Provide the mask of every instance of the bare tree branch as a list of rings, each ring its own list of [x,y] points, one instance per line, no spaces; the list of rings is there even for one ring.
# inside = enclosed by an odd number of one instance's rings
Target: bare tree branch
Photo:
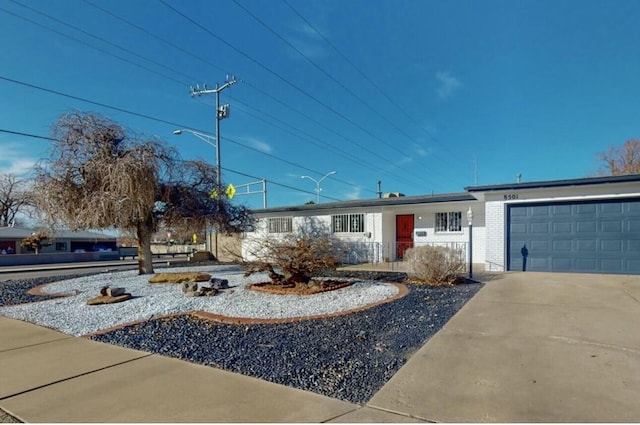
[[[22,213],[27,214],[29,207],[33,205],[33,199],[31,191],[29,188],[29,182],[25,179],[21,179],[12,174],[2,174],[0,177],[0,227],[6,227],[15,224],[16,216]]]
[[[598,171],[598,175],[617,175],[640,174],[640,139],[630,139],[621,146],[610,146],[608,151],[599,153],[597,157],[602,163],[601,167]]]

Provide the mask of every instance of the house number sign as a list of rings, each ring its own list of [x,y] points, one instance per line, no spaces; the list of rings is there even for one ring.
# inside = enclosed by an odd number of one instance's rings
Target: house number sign
[[[505,194],[504,196],[504,200],[515,200],[519,199],[519,195],[517,194]]]

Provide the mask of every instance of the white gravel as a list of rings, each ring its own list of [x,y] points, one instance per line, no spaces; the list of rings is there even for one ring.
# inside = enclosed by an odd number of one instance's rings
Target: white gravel
[[[268,294],[247,289],[247,284],[268,281],[266,274],[258,274],[245,278],[241,266],[202,266],[198,267],[163,269],[162,272],[180,272],[195,271],[208,273],[215,277],[227,279],[231,288],[223,290],[213,297],[185,297],[178,284],[148,284],[149,275],[138,275],[137,271],[111,272],[52,283],[42,289],[47,293],[69,293],[76,294],[68,297],[27,304],[0,307],[0,315],[18,319],[59,330],[65,333],[78,336],[139,320],[149,319],[155,316],[192,311],[203,311],[235,318],[253,318],[266,319],[291,318],[327,314],[355,309],[390,298],[399,292],[396,286],[375,281],[358,281],[346,288],[308,296]],[[114,287],[123,287],[135,297],[122,303],[91,306],[86,301],[100,294],[100,288],[108,285]]]

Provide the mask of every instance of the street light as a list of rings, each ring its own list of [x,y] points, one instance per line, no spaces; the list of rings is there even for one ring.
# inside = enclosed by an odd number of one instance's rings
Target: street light
[[[217,137],[204,133],[189,129],[178,129],[173,131],[173,135],[180,135],[184,132],[187,132],[197,137],[206,143],[212,146],[216,149],[216,176],[217,194],[216,203],[218,209],[219,207],[219,196],[221,196],[221,177],[220,154],[219,144],[217,141]],[[218,233],[216,229],[215,236],[215,256],[218,260]],[[209,246],[211,245],[209,237],[206,237],[205,243],[208,250],[212,247]]]
[[[473,212],[471,208],[470,206],[466,214],[467,216],[468,223],[469,229],[469,279],[472,279],[473,275],[473,271],[472,270],[473,266],[472,249],[473,235],[472,237],[473,229]]]
[[[319,205],[320,201],[320,193],[321,189],[320,186],[321,182],[329,176],[337,173],[337,171],[331,171],[323,176],[321,179],[317,180],[309,176],[302,176],[300,177],[304,179],[306,178],[311,180],[315,182],[316,184],[316,189],[315,189],[317,196],[317,202]]]
[[[218,145],[216,137],[208,134],[189,129],[178,129],[173,131],[173,135],[180,135],[184,132],[187,132],[197,137],[202,140],[206,143],[216,148],[216,173],[217,181],[219,182],[221,178],[221,173],[219,152]]]

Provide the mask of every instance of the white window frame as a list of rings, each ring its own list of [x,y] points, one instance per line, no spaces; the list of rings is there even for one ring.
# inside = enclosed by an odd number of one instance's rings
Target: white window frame
[[[435,212],[435,233],[458,233],[462,232],[462,211],[451,211],[447,212]]]
[[[293,233],[293,221],[292,217],[272,217],[267,219],[267,229],[268,233],[272,234],[281,233]]]
[[[366,224],[366,213],[352,213],[350,214],[337,214],[331,216],[331,225],[332,233],[361,233],[365,232]]]

